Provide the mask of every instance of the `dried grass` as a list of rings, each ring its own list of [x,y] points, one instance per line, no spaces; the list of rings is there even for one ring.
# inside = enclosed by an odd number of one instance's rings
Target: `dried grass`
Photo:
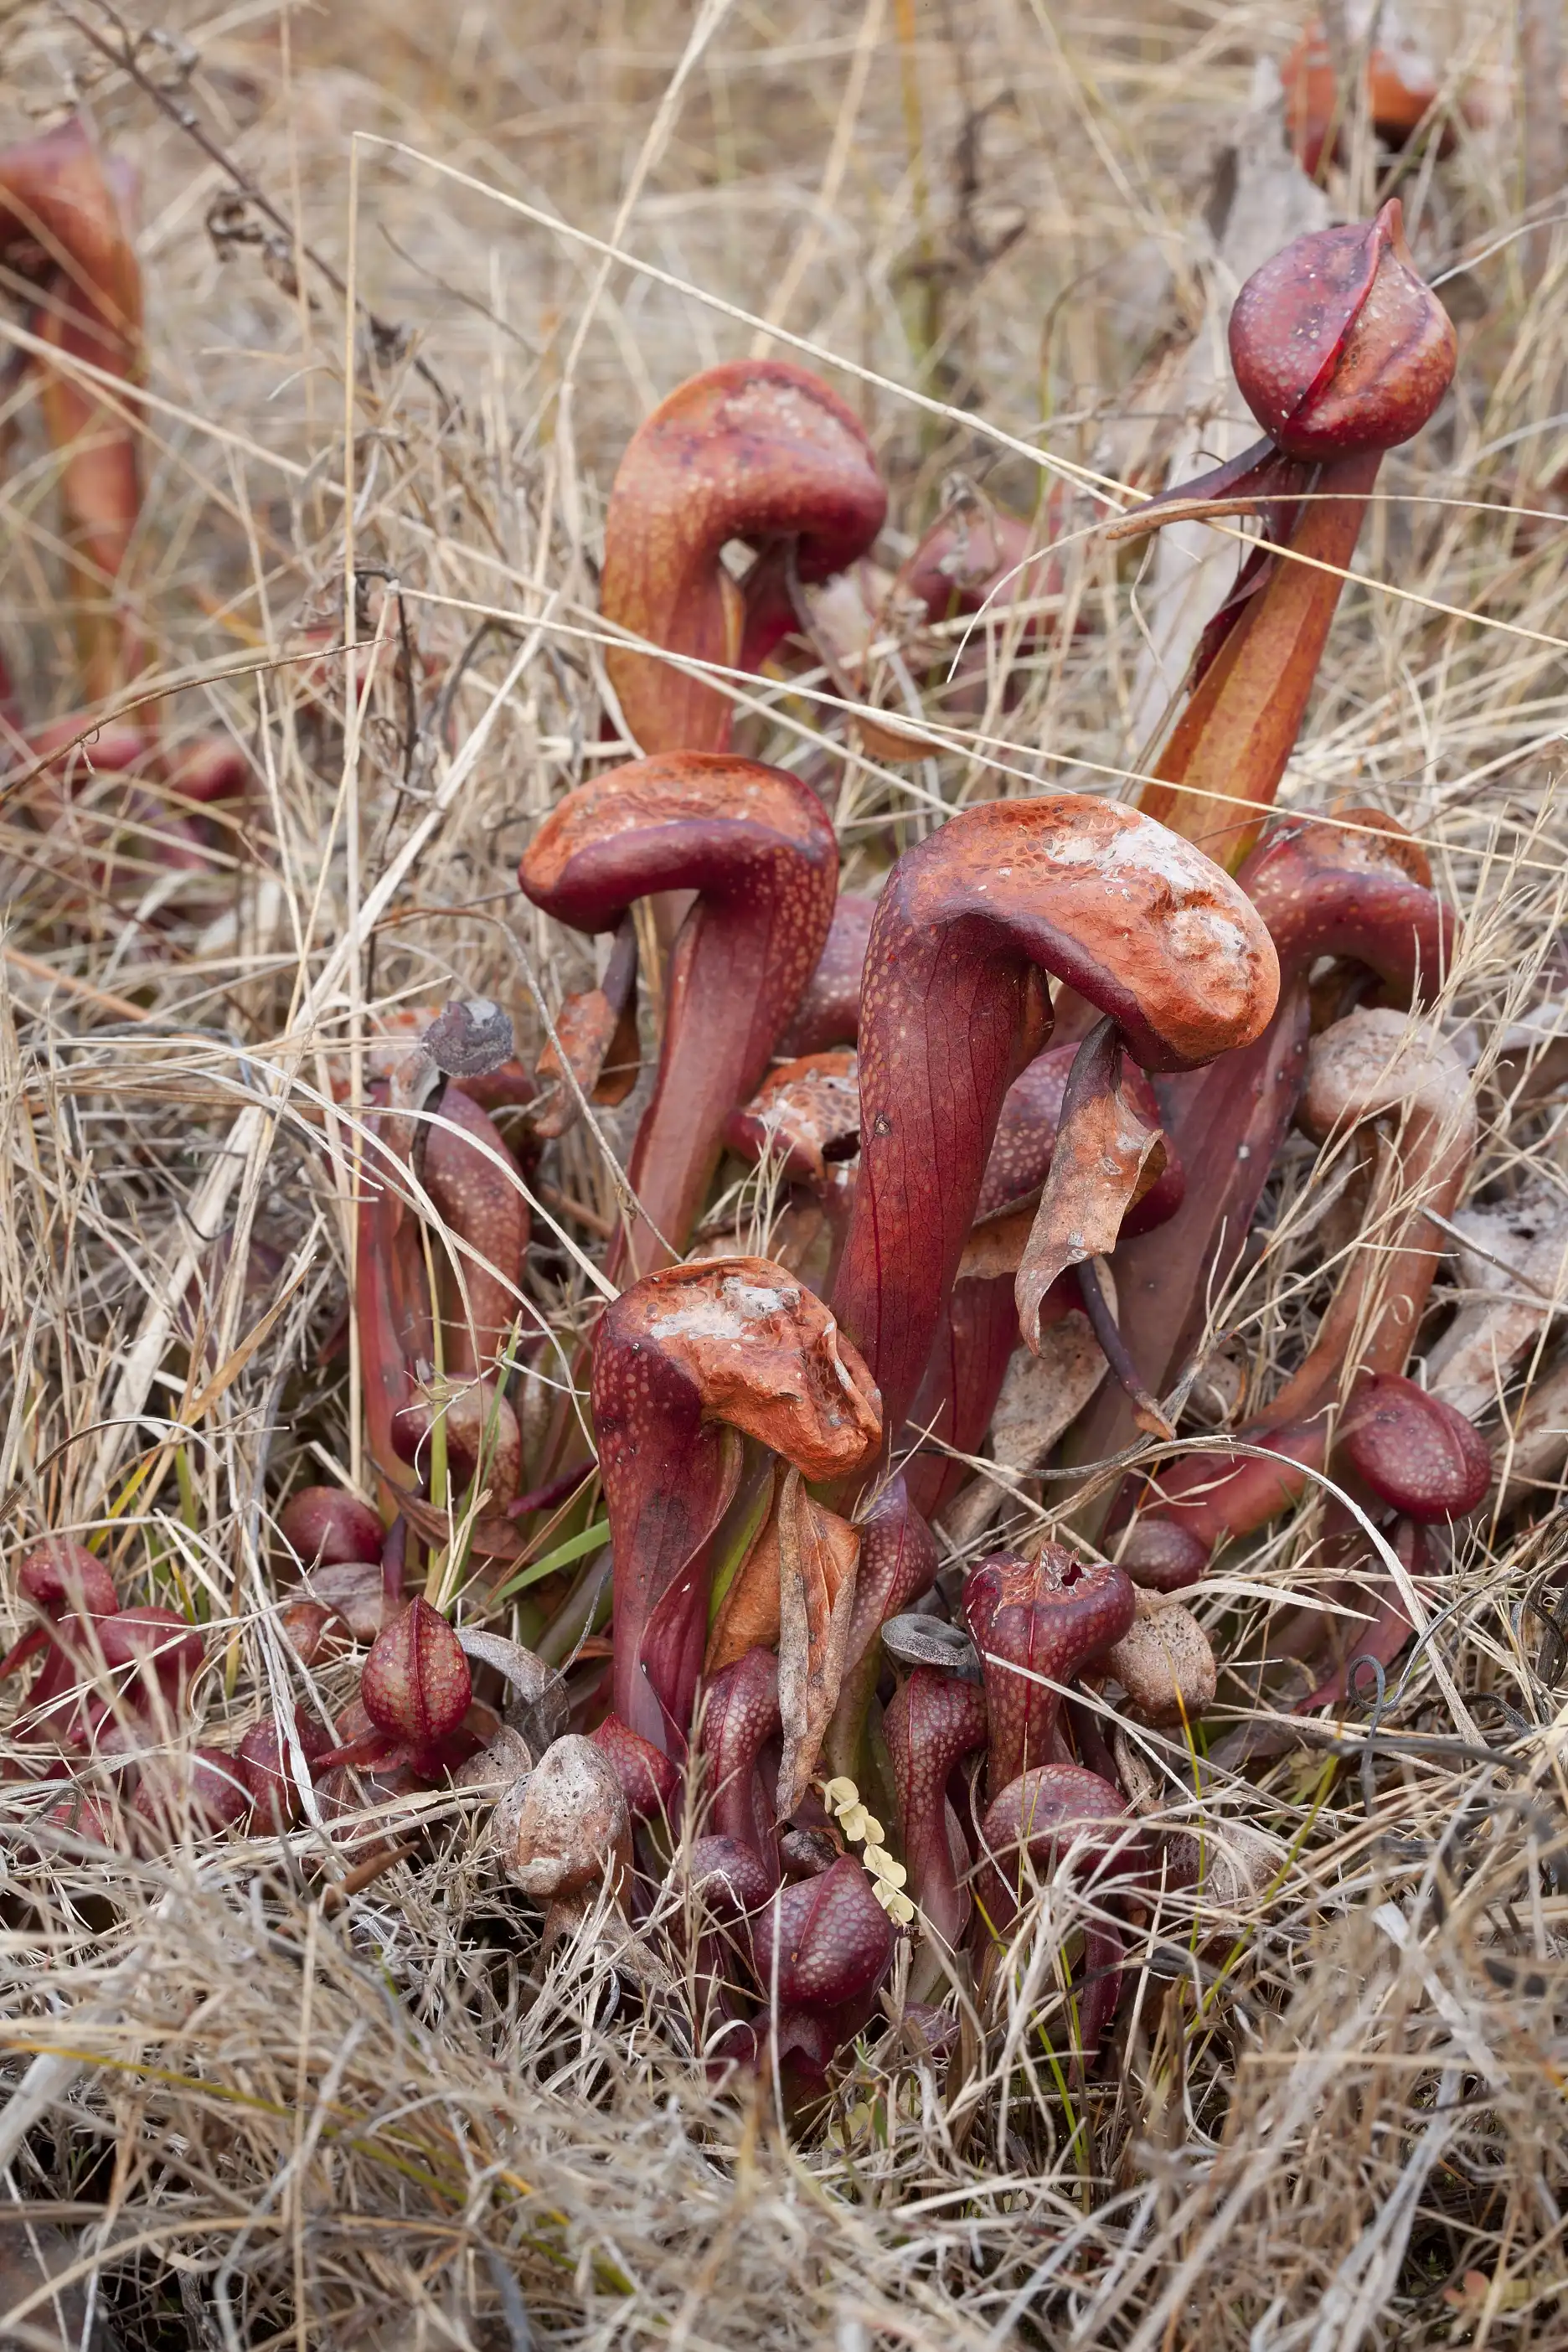
[[[1163,428],[1162,355],[1227,300],[1191,226],[1260,51],[1281,54],[1294,12],[1258,6],[832,5],[605,5],[590,19],[514,0],[422,10],[168,7],[140,59],[163,107],[83,37],[117,22],[88,0],[5,9],[6,136],[78,97],[142,173],[151,344],[147,521],[132,572],[174,728],[232,732],[259,777],[216,882],[173,874],[144,829],[145,897],[127,914],[6,802],[0,1233],[5,1541],[13,1560],[46,1529],[98,1535],[128,1598],[175,1597],[209,1626],[204,1736],[226,1743],[293,1696],[268,1572],[269,1509],[301,1475],[359,1470],[350,1375],[320,1353],[342,1303],[353,1123],[325,1116],[330,1067],[381,1005],[493,992],[536,1034],[529,971],[551,1001],[584,976],[582,951],[519,900],[511,868],[540,812],[616,745],[605,738],[594,562],[606,481],[635,418],[694,367],[775,341],[842,362],[912,533],[957,469],[1028,509],[1058,465],[1120,478]],[[676,1941],[626,1949],[603,1920],[544,1953],[536,1916],[498,1879],[474,1799],[403,1800],[420,1853],[334,1909],[320,1890],[347,1862],[313,1830],[114,1866],[37,1823],[38,1796],[8,1783],[1,1981],[13,2093],[0,2140],[37,2260],[5,2257],[16,2341],[62,2341],[38,2264],[71,2263],[124,2346],[825,2345],[1351,2347],[1394,2343],[1559,2346],[1568,2337],[1563,1702],[1537,1597],[1568,1575],[1560,1483],[1459,1540],[1429,1636],[1367,1717],[1210,1793],[1205,1834],[1246,1822],[1275,1842],[1275,1882],[1233,1916],[1170,1896],[1149,1926],[1114,2059],[1085,2085],[1066,2063],[1060,1956],[1096,1890],[1067,1878],[1044,1890],[944,2085],[889,2040],[862,2045],[826,2122],[792,2145],[766,2093],[710,2084]],[[1439,1017],[1475,1028],[1483,1131],[1473,1198],[1568,1183],[1564,1102],[1494,1049],[1563,946],[1568,827],[1552,782],[1563,734],[1563,267],[1530,287],[1508,120],[1404,184],[1427,267],[1466,270],[1458,395],[1440,425],[1389,463],[1284,798],[1376,800],[1421,835],[1468,927]],[[1063,626],[1036,652],[997,629],[984,713],[926,696],[931,758],[896,772],[847,751],[831,695],[752,684],[751,746],[835,778],[849,880],[872,873],[948,804],[1040,781],[1115,791],[1135,771],[1140,616],[1127,571],[1086,529],[1072,541]],[[6,374],[3,638],[35,719],[71,704],[49,471],[17,376]],[[1310,1151],[1292,1145],[1278,1176],[1270,1246],[1226,1306],[1257,1384],[1297,1356],[1328,1289]],[[1234,1656],[1310,1557],[1308,1513],[1202,1603]],[[284,1255],[275,1320],[207,1263],[207,1348],[187,1346],[177,1314],[207,1239],[227,1226]],[[1412,9],[1436,54],[1511,87],[1510,8]],[[616,1206],[605,1159],[576,1133],[548,1172],[580,1244]],[[588,1277],[544,1233],[529,1309],[564,1335],[586,1317]],[[392,330],[357,331],[305,240]],[[1369,205],[1378,165],[1358,125],[1344,199]],[[283,217],[213,213],[249,174]]]

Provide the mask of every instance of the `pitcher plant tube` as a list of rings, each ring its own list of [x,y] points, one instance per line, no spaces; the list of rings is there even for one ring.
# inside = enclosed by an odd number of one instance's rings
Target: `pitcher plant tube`
[[[673,392],[638,428],[617,470],[605,519],[601,609],[606,621],[657,648],[722,667],[756,670],[797,622],[798,584],[824,581],[856,561],[875,541],[886,517],[886,494],[869,442],[853,413],[819,378],[789,362],[742,360],[709,369]],[[618,642],[605,648],[605,667],[634,742],[646,754],[725,751],[731,743],[731,698],[724,686]],[[738,581],[723,562],[725,548],[737,541],[754,552],[751,569]]]
[[[1188,1069],[1258,1035],[1275,1008],[1279,966],[1266,929],[1244,895],[1198,850],[1131,811],[1085,796],[1063,794],[968,809],[900,859],[877,905],[866,964],[860,1037],[861,1166],[833,1301],[846,1330],[864,1352],[881,1391],[888,1431],[900,1428],[920,1384],[967,1241],[1005,1094],[1050,1034],[1045,973],[1059,975],[1113,1022],[1132,1056],[1149,1070]]]
[[[1158,1235],[1127,1227],[1115,1253],[1120,1328],[1130,1354],[1156,1395],[1166,1396],[1193,1367],[1212,1306],[1239,1261],[1268,1176],[1296,1112],[1305,1081],[1311,1015],[1310,975],[1323,958],[1338,959],[1354,990],[1373,990],[1398,1004],[1415,1004],[1436,990],[1453,958],[1453,915],[1435,895],[1425,853],[1391,819],[1373,810],[1352,809],[1338,823],[1294,818],[1274,826],[1237,878],[1268,927],[1280,962],[1280,994],[1275,1015],[1259,1039],[1194,1076],[1165,1081],[1160,1090],[1171,1151],[1192,1170],[1184,1197]],[[1076,1458],[1095,1461],[1121,1449],[1132,1431],[1132,1413],[1118,1391],[1104,1391],[1073,1440]]]
[[[698,896],[674,943],[668,977],[665,1035],[654,1094],[639,1127],[627,1174],[646,1213],[611,1252],[611,1275],[645,1272],[685,1247],[721,1153],[725,1120],[761,1082],[778,1036],[795,1010],[828,935],[837,876],[837,845],[820,802],[803,782],[781,771],[717,754],[679,753],[614,770],[570,792],[540,826],[519,868],[522,890],[546,914],[588,934],[616,928],[633,901],[658,892],[694,890]]]
[[[605,1309],[595,1342],[591,1399],[612,1549],[615,1601],[612,1706],[620,1720],[667,1754],[681,1754],[689,1734],[706,1640],[710,1540],[740,1480],[742,1436],[753,1437],[810,1480],[834,1480],[857,1471],[881,1440],[879,1403],[868,1371],[824,1305],[783,1269],[763,1259],[738,1258],[663,1269],[643,1278]]]

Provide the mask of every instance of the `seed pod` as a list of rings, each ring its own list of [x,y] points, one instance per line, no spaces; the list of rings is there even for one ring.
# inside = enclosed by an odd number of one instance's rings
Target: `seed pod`
[[[1136,1617],[1126,1633],[1105,1652],[1104,1667],[1125,1689],[1131,1709],[1139,1721],[1155,1727],[1195,1725],[1214,1699],[1217,1679],[1215,1656],[1205,1632],[1190,1611],[1175,1601],[1154,1604],[1140,1592]]]

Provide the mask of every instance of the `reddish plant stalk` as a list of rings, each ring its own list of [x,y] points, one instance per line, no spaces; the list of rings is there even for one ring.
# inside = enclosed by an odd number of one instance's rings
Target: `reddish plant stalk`
[[[668,1754],[681,1754],[689,1733],[705,1645],[710,1542],[739,1481],[742,1433],[754,1436],[810,1478],[832,1478],[857,1470],[881,1436],[876,1393],[865,1368],[822,1305],[783,1269],[757,1259],[732,1259],[656,1271],[618,1297],[599,1322],[591,1392],[616,1580],[612,1707],[621,1721]]]
[[[79,118],[73,117],[51,131],[0,152],[0,251],[8,260],[33,256],[40,291],[28,324],[65,362],[82,362],[125,384],[128,393],[115,404],[70,368],[40,362],[41,397],[48,439],[64,456],[61,488],[79,656],[88,700],[100,701],[121,687],[138,664],[135,642],[112,602],[142,501],[136,436],[123,410],[142,363],[142,291],[140,272],[125,216],[132,184],[129,171],[100,157]]]
[[[1300,1100],[1310,1037],[1309,975],[1321,957],[1350,958],[1397,1003],[1415,1003],[1436,990],[1453,951],[1454,919],[1434,894],[1424,853],[1378,812],[1355,809],[1338,825],[1296,819],[1277,826],[1243,867],[1237,882],[1263,917],[1279,954],[1281,980],[1279,1008],[1260,1039],[1191,1077],[1168,1081],[1159,1089],[1173,1150],[1194,1171],[1179,1208],[1158,1233],[1129,1234],[1115,1251],[1120,1328],[1130,1352],[1154,1393],[1164,1397],[1187,1369],[1203,1336],[1212,1303],[1240,1256],[1271,1168]],[[1074,1433],[1071,1458],[1092,1462],[1121,1449],[1133,1433],[1132,1411],[1120,1391],[1108,1388],[1098,1396]]]
[[[976,1564],[964,1581],[964,1614],[983,1663],[989,1731],[987,1789],[992,1799],[1029,1766],[1071,1760],[1060,1726],[1061,1689],[1128,1633],[1135,1613],[1134,1590],[1123,1569],[1110,1563],[1085,1563],[1062,1547],[1047,1543],[1034,1561],[1002,1553]]]
[[[776,1048],[780,1055],[793,1059],[840,1045],[854,1045],[858,1033],[863,971],[876,901],[864,894],[841,892],[836,899],[828,934],[811,976]]]
[[[952,1951],[960,1948],[973,1908],[967,1881],[971,1858],[960,1812],[950,1801],[949,1789],[963,1760],[986,1743],[987,1705],[981,1687],[931,1667],[915,1667],[888,1706],[883,1721],[897,1799],[901,1854],[910,1874],[910,1890],[921,1914]]]

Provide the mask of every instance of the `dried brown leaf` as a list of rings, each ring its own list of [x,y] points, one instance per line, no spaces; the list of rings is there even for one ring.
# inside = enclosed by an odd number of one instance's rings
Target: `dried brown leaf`
[[[791,1467],[781,1485],[775,1511],[779,1622],[779,1692],[784,1739],[776,1795],[778,1819],[786,1819],[802,1797],[836,1706],[843,1676],[854,1601],[860,1538],[855,1527],[816,1503],[806,1492],[799,1472]]]
[[[1021,1332],[1033,1351],[1040,1349],[1040,1307],[1047,1293],[1066,1269],[1113,1250],[1126,1212],[1160,1175],[1165,1161],[1164,1136],[1145,1123],[1122,1080],[1122,1044],[1110,1021],[1096,1025],[1079,1053],[1065,1094],[1055,1150],[1016,1285]]]

